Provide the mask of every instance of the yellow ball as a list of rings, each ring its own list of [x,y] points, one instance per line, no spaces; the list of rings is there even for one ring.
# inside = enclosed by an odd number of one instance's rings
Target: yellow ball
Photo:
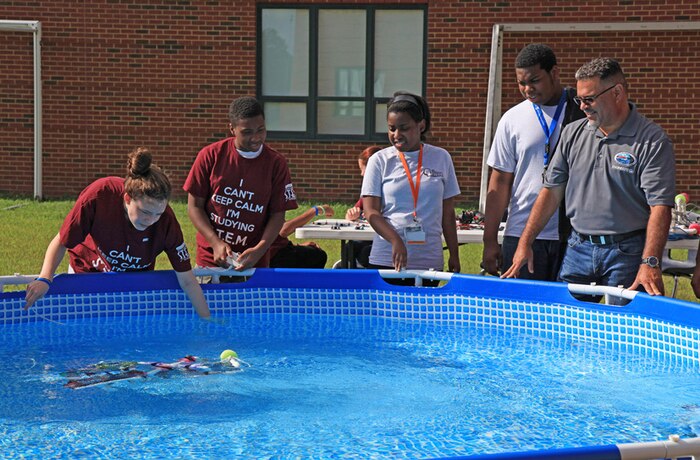
[[[234,351],[229,349],[227,349],[220,353],[220,359],[222,362],[226,362],[231,360],[233,358],[238,358],[238,354]]]

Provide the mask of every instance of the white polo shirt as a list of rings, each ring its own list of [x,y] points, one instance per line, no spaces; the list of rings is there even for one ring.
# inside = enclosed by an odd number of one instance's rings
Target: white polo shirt
[[[423,151],[422,174],[418,198],[417,215],[421,222],[426,233],[426,243],[418,245],[407,245],[408,257],[407,269],[431,269],[442,270],[444,266],[442,232],[442,222],[443,200],[457,196],[460,192],[451,156],[446,150],[424,143]],[[407,175],[396,149],[392,146],[375,153],[369,159],[365,173],[361,192],[362,196],[381,197],[381,211],[386,220],[405,241],[404,228],[413,222],[414,201]],[[371,264],[385,266],[393,266],[391,244],[377,234],[374,239],[370,259]],[[404,152],[406,161],[415,183],[419,151]]]

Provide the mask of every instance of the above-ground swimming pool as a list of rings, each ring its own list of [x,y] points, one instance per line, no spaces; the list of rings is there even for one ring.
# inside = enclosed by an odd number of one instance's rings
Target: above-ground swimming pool
[[[258,270],[246,283],[203,286],[216,322],[198,320],[172,273],[69,275],[57,277],[49,295],[27,312],[23,310],[23,291],[0,294],[0,347],[2,390],[0,401],[0,451],[11,456],[172,458],[430,458],[557,449],[551,458],[565,458],[569,451],[578,458],[620,458],[616,444],[660,441],[671,435],[693,440],[700,430],[700,320],[696,304],[639,294],[624,308],[575,301],[565,285],[457,275],[441,288],[399,287],[386,284],[375,270]],[[140,372],[135,378],[74,390],[64,384],[82,377],[98,363],[117,375],[125,362]],[[151,362],[175,363],[186,355],[194,355],[203,368],[162,369]],[[238,369],[218,363],[224,349],[236,350],[243,363]]]

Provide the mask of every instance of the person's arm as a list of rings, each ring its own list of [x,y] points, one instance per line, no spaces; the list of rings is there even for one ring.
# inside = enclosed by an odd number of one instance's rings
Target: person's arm
[[[493,169],[489,181],[485,207],[484,224],[482,266],[489,274],[498,276],[502,258],[501,248],[498,242],[498,230],[504,214],[510,199],[514,178],[514,174]]]
[[[24,310],[27,310],[38,300],[44,296],[48,291],[56,270],[63,259],[67,248],[61,244],[60,237],[58,233],[52,240],[47,248],[39,277],[40,279],[33,281],[27,285]]]
[[[183,291],[185,292],[196,311],[199,316],[204,319],[210,319],[210,311],[200,285],[197,281],[192,270],[189,270],[184,272],[175,272],[177,277],[178,282]]]
[[[213,252],[213,257],[216,264],[223,267],[228,266],[226,258],[234,253],[228,244],[219,238],[210,221],[206,214],[205,207],[206,200],[188,193],[188,202],[187,209],[189,217],[197,231],[203,235],[212,248]]]
[[[506,272],[501,275],[501,278],[512,278],[517,277],[522,266],[526,264],[530,273],[534,273],[534,267],[532,246],[537,236],[542,230],[557,209],[564,195],[565,186],[562,185],[550,188],[542,188],[536,200],[525,228],[520,238],[519,243],[513,257],[513,262],[511,266]]]
[[[314,206],[310,208],[303,213],[292,219],[285,221],[279,233],[281,236],[286,238],[293,234],[297,228],[307,224],[309,222],[315,217],[319,215],[323,215],[327,217],[332,217],[334,214],[333,208],[326,204],[318,206]]]
[[[367,221],[374,230],[378,234],[392,245],[392,259],[395,270],[399,271],[407,266],[407,250],[401,237],[385,219],[381,212],[381,198],[376,196],[363,196],[363,205],[365,216]]]
[[[281,211],[271,214],[263,232],[261,239],[255,246],[247,249],[240,254],[238,258],[240,265],[235,269],[238,271],[243,271],[254,267],[267,251],[279,234],[285,220],[285,211]]]
[[[696,263],[692,279],[691,284],[693,291],[697,298],[700,298],[700,242],[698,245],[698,249],[695,262]]]
[[[654,256],[661,260],[667,240],[672,216],[671,207],[667,206],[658,205],[650,207],[650,216],[647,225],[646,240],[642,258]],[[664,286],[662,276],[661,267],[652,268],[646,264],[641,264],[635,280],[628,289],[633,290],[642,285],[646,292],[651,295],[664,295]]]
[[[459,245],[457,235],[457,229],[454,202],[454,198],[453,197],[443,200],[443,205],[442,224],[443,234],[449,254],[448,263],[448,271],[455,273],[459,273],[461,270],[461,265],[459,255]]]

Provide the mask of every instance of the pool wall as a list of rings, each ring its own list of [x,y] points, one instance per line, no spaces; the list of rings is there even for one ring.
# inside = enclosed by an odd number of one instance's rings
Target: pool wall
[[[642,294],[623,307],[582,302],[573,298],[565,284],[517,280],[501,280],[494,277],[455,275],[445,286],[437,288],[389,286],[375,270],[327,270],[259,269],[244,283],[202,285],[213,315],[250,314],[295,314],[360,315],[403,320],[452,323],[474,327],[489,327],[526,332],[552,338],[562,338],[600,343],[614,348],[658,357],[664,364],[676,360],[700,365],[700,309],[698,304]],[[171,270],[145,273],[68,275],[57,276],[48,294],[28,311],[23,310],[24,291],[0,293],[0,324],[20,324],[48,319],[62,322],[82,318],[110,318],[124,316],[171,314],[194,315],[194,311]]]
[[[624,350],[651,357],[663,367],[678,364],[693,369],[700,366],[700,304],[639,294],[627,305],[621,307],[587,303],[573,299],[566,284],[515,280],[503,280],[493,277],[454,275],[446,285],[439,288],[389,286],[375,270],[325,270],[259,269],[244,283],[202,285],[214,316],[284,314],[359,315],[406,321],[452,323],[462,327],[493,328],[543,336],[548,338],[599,343],[614,350]],[[45,320],[63,322],[86,318],[111,318],[171,314],[194,316],[194,311],[171,270],[145,273],[66,275],[57,276],[48,294],[29,310],[24,311],[24,291],[0,293],[0,327],[14,328],[26,324]],[[476,459],[534,458],[589,459],[626,458],[645,458],[621,455],[617,446],[594,446],[584,448],[464,457]]]

